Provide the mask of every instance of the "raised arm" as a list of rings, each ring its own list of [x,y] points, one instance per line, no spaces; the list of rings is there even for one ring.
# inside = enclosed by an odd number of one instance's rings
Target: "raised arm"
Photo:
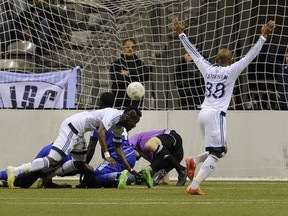
[[[269,22],[262,26],[261,31],[261,35],[267,39],[270,33],[275,27],[275,22],[271,20]]]
[[[260,52],[267,38],[272,31],[275,27],[275,22],[271,20],[261,27],[261,35],[259,39],[251,48],[245,56],[239,61],[233,64],[232,66],[238,68],[238,73],[235,74],[235,76],[238,76],[253,60]]]
[[[182,34],[183,32],[184,34],[185,27],[185,23],[183,23],[179,22],[177,18],[172,21],[172,26],[174,30],[175,30],[178,35]]]
[[[184,32],[185,28],[185,24],[178,21],[178,19],[174,19],[172,23],[172,26],[175,31],[178,35],[186,51],[190,55],[200,71],[204,76],[206,74],[204,74],[205,72],[207,67],[211,66],[211,63],[204,59],[204,58],[198,51],[194,45],[190,42],[188,38]]]

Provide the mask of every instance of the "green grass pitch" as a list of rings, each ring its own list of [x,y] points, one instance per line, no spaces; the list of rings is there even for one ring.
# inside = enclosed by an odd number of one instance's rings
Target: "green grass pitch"
[[[203,183],[202,190],[208,193],[206,196],[191,196],[186,193],[186,185],[181,187],[174,186],[176,182],[171,182],[170,185],[159,185],[153,188],[149,189],[141,185],[132,185],[125,189],[78,189],[74,188],[68,189],[37,189],[33,187],[29,189],[22,189],[16,188],[13,190],[6,188],[0,188],[0,216],[20,216],[24,215],[31,216],[89,216],[93,215],[106,216],[125,216],[129,215],[134,216],[184,216],[188,215],[199,216],[203,215],[208,216],[240,216],[244,215],[259,216],[279,216],[288,215],[288,186],[286,182],[222,182],[208,181]],[[73,181],[73,186],[77,183]]]

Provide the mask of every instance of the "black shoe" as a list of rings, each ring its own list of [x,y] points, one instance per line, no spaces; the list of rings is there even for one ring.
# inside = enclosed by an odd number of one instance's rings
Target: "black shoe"
[[[185,170],[183,170],[179,173],[178,177],[178,181],[176,185],[177,186],[181,186],[185,185],[185,184],[187,180],[187,176],[185,172]]]
[[[72,186],[68,184],[64,183],[65,184],[57,184],[51,181],[53,180],[51,179],[48,181],[47,181],[45,185],[42,186],[45,188],[71,188]]]
[[[160,181],[167,173],[164,169],[162,169],[158,171],[152,176],[153,182],[153,186],[156,186]]]
[[[62,184],[58,184],[51,182],[53,183],[51,183],[44,185],[44,188],[71,188],[73,187],[69,184],[64,183]]]

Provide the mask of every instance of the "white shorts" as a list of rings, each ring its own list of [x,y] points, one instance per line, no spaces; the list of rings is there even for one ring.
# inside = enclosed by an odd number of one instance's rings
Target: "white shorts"
[[[201,110],[198,117],[198,121],[200,126],[201,131],[205,141],[205,145],[206,151],[212,150],[221,152],[225,150],[226,146],[226,120],[225,113],[219,111],[213,110]]]
[[[87,144],[85,139],[84,136],[78,133],[77,135],[75,132],[75,128],[73,131],[65,121],[61,124],[58,136],[54,142],[51,149],[55,151],[50,151],[49,155],[47,155],[57,161],[59,161],[59,156],[55,155],[57,151],[62,157],[63,158],[70,153],[73,159],[73,160],[80,161],[84,161],[86,160],[87,150]]]

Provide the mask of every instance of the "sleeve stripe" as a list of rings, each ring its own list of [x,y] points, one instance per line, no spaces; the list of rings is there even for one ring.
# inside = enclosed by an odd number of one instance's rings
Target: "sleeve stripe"
[[[198,58],[202,57],[201,56],[199,53],[191,43],[188,39],[185,34],[181,34],[179,37],[180,39],[191,52]]]

